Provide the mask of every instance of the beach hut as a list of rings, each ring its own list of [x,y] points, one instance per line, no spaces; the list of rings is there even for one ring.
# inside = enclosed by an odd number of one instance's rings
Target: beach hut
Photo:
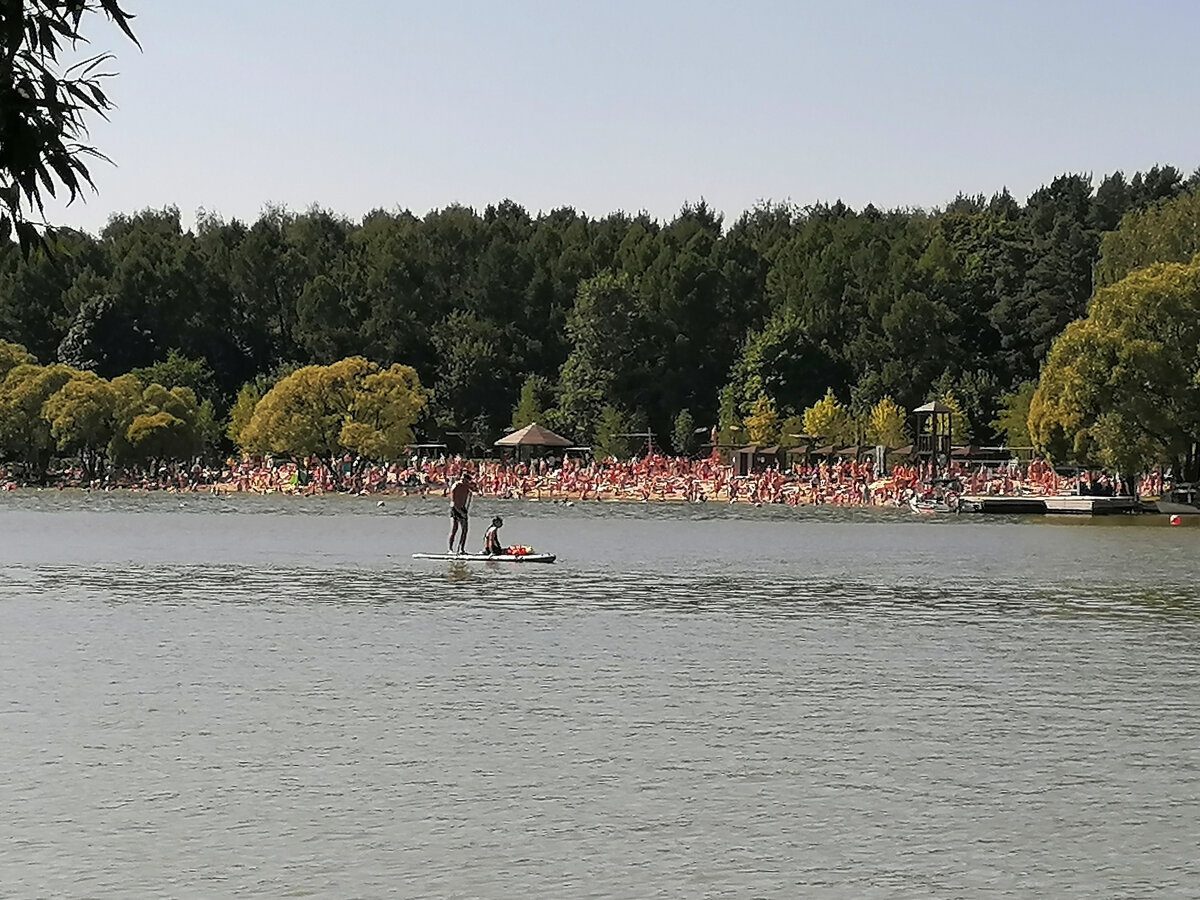
[[[757,450],[757,446],[752,445],[733,450],[731,454],[731,463],[734,476],[744,476],[748,475],[753,471],[754,463],[754,455]]]
[[[744,476],[767,469],[773,466],[780,466],[782,454],[779,446],[760,447],[755,444],[732,451],[732,464],[733,474],[737,476]]]
[[[764,448],[759,448],[754,457],[754,465],[756,470],[764,470],[773,467],[782,468],[782,461],[784,457],[784,453],[779,445],[774,445]]]
[[[784,453],[788,466],[792,468],[806,464],[810,453],[810,444],[806,442],[787,448]]]

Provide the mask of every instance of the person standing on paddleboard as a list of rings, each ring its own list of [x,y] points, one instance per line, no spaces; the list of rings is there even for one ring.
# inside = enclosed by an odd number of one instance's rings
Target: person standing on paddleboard
[[[466,471],[450,491],[452,528],[448,540],[449,552],[455,553],[455,540],[461,524],[461,534],[459,538],[457,552],[464,553],[468,530],[468,512],[470,499],[475,490],[471,473]]]

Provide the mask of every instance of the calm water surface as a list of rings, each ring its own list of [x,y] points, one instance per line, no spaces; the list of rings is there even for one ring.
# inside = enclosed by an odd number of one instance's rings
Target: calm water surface
[[[493,511],[506,515],[505,539],[559,553],[555,567],[414,562],[412,551],[441,549],[449,525],[442,500],[286,499],[16,493],[0,498],[0,894],[6,897],[940,897],[1200,897],[1200,527],[1167,528],[1162,521],[919,519],[905,513],[629,505],[476,504],[474,545]]]

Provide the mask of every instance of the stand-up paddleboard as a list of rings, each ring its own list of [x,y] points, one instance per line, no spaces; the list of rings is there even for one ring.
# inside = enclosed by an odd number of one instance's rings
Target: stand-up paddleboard
[[[533,552],[525,554],[493,554],[471,553],[456,554],[452,553],[414,553],[411,558],[415,559],[453,561],[462,562],[483,562],[552,563],[557,559],[555,554]]]

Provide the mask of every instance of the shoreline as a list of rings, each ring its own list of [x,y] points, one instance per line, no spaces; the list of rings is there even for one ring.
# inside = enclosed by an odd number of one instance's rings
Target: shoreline
[[[372,500],[409,500],[425,502],[449,503],[449,492],[441,487],[425,490],[391,487],[373,491],[333,491],[283,488],[241,489],[235,484],[222,482],[185,488],[169,487],[144,487],[129,485],[94,488],[82,485],[7,485],[0,494],[22,495],[51,493],[108,494],[120,496],[161,495],[180,497],[199,495],[233,497],[348,498]],[[747,495],[738,495],[730,499],[727,488],[723,488],[692,498],[676,492],[644,494],[639,488],[622,491],[600,491],[597,497],[590,489],[585,500],[580,491],[537,490],[521,495],[478,492],[475,496],[481,500],[507,502],[544,503],[549,505],[642,504],[689,505],[703,506],[707,504],[751,506],[869,508],[906,508],[906,504],[820,501],[815,503],[811,499],[789,498],[767,503]]]
[[[314,499],[331,503],[365,501],[364,505],[383,507],[394,502],[398,511],[411,504],[409,511],[442,516],[448,507],[449,496],[439,489],[426,491],[395,489],[372,491],[238,490],[235,485],[221,483],[187,488],[126,486],[97,488],[76,485],[24,486],[7,486],[0,489],[0,496],[7,494],[15,498],[54,495],[73,497],[103,495],[118,499],[157,497],[185,508],[185,498],[201,496],[218,500],[240,498],[250,502],[278,497],[294,498],[297,503]],[[580,500],[577,492],[543,492],[541,496],[509,496],[478,493],[476,498],[484,503],[513,504],[533,504],[546,507],[574,508],[659,506],[667,508],[702,507],[710,506],[714,509],[786,509],[816,511],[820,510],[868,513],[909,513],[916,517],[959,515],[949,510],[911,509],[909,504],[888,499],[875,502],[797,501],[785,500],[763,501],[744,496],[700,500],[671,495],[646,497],[604,491],[599,499]],[[1061,516],[1027,513],[1020,515],[1056,519],[1125,519],[1166,520],[1173,524],[1200,524],[1200,507],[1187,507],[1150,497],[1141,497],[1138,509],[1125,511],[1126,515],[1097,514]],[[1014,514],[985,513],[979,510],[966,513],[968,519],[1012,519]],[[1045,495],[992,495],[998,498],[1006,496],[1042,499]]]
[[[870,481],[870,470],[831,477],[835,470],[807,477],[769,472],[759,475],[731,476],[727,467],[686,476],[669,472],[630,474],[619,469],[611,473],[619,477],[561,478],[556,472],[532,478],[502,479],[494,474],[477,487],[474,496],[485,502],[519,502],[566,506],[606,504],[771,507],[896,510],[912,508],[918,513],[959,512],[955,504],[938,505],[916,491],[914,474],[902,472]],[[398,478],[396,472],[388,472],[389,478],[363,479],[343,490],[333,486],[327,479],[315,479],[303,485],[279,470],[259,468],[250,472],[207,472],[179,473],[168,480],[122,476],[108,486],[80,480],[77,472],[63,473],[43,486],[11,480],[0,481],[0,493],[21,494],[57,493],[184,496],[195,495],[263,497],[275,495],[302,498],[333,496],[377,501],[432,500],[435,505],[448,504],[454,473]],[[975,508],[966,511],[983,512],[978,500],[1033,501],[1106,495],[1047,490],[1043,482],[1005,477],[1003,485],[995,477],[986,485],[973,485],[977,492],[969,495]],[[1177,512],[1157,507],[1162,498],[1143,493],[1140,512]],[[910,501],[922,496],[925,507]]]

